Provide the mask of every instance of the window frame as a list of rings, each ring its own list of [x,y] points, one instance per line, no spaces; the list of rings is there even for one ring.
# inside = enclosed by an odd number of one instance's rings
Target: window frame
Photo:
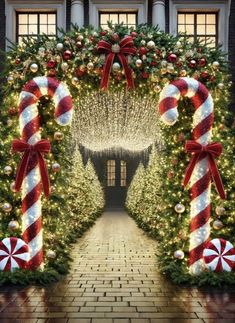
[[[178,33],[178,25],[179,27],[178,19],[178,15],[181,14],[189,14],[194,15],[194,24],[193,22],[194,28],[194,34],[192,35],[187,35],[182,37],[192,36],[194,40],[195,43],[197,39],[198,38],[202,37],[209,38],[210,36],[211,35],[202,34],[204,35],[198,35],[197,32],[197,25],[198,27],[197,20],[197,15],[202,14],[215,14],[216,20],[215,24],[216,28],[216,34],[211,36],[216,37],[215,38],[216,40],[215,44],[217,47],[218,43],[219,29],[218,30],[219,15],[218,11],[184,11],[178,10],[177,13],[177,35]],[[205,23],[205,26],[207,26],[207,23]]]
[[[115,159],[108,159],[106,162],[106,187],[116,187],[116,179],[117,181],[116,170],[117,164]],[[110,175],[113,175],[114,173],[114,178],[110,178]],[[113,162],[115,163],[112,163]]]
[[[55,14],[55,21],[56,31],[55,35],[49,35],[47,36],[52,37],[57,36],[57,24],[58,26],[57,19],[57,12],[55,11],[39,11],[41,10],[35,12],[29,11],[16,11],[16,29],[15,33],[16,37],[16,43],[18,43],[19,39],[19,37],[24,37],[22,36],[28,37],[32,36],[33,37],[38,37],[40,34],[40,15],[43,14]],[[33,34],[23,35],[19,34],[19,15],[21,14],[32,14],[37,15],[38,19],[37,26],[37,34]],[[28,23],[27,25],[29,25]],[[47,25],[48,27],[48,24]]]
[[[206,2],[197,0],[198,1],[174,0],[170,0],[169,5],[169,32],[174,35],[177,35],[177,17],[178,11],[185,12],[203,11],[213,12],[218,11],[218,44],[221,44],[224,51],[228,51],[228,44],[229,26],[230,4],[231,1],[221,0],[213,0],[215,1],[207,0]]]
[[[12,42],[16,42],[16,12],[24,12],[29,11],[33,12],[37,11],[44,12],[48,12],[48,11],[57,13],[57,28],[61,28],[65,30],[66,28],[66,0],[47,0],[43,1],[37,0],[25,0],[21,2],[21,4],[19,0],[5,0],[6,2],[5,8],[6,24],[6,38]],[[6,50],[9,50],[9,45],[11,46],[7,40],[6,42]]]
[[[99,26],[99,11],[133,11],[137,12],[137,25],[147,23],[148,1],[144,0],[132,0],[128,4],[126,0],[115,0],[111,2],[110,0],[89,0],[89,24],[94,26],[96,28],[100,27]]]
[[[138,24],[138,11],[134,10],[107,10],[109,11],[103,10],[99,10],[99,27],[103,27],[101,25],[101,15],[104,14],[117,14],[119,16],[121,14],[135,14],[136,16],[136,27]],[[123,25],[128,26],[130,25],[126,25],[125,24]],[[119,21],[119,17],[118,16],[118,21]],[[117,22],[119,23],[121,22]]]

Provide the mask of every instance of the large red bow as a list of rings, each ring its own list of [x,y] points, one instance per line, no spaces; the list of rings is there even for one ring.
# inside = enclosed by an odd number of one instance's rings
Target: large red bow
[[[127,59],[125,55],[134,55],[136,52],[136,48],[134,47],[134,43],[132,37],[128,36],[121,40],[119,44],[112,44],[103,40],[99,41],[98,44],[98,52],[100,53],[107,54],[107,55],[104,67],[100,86],[101,88],[106,90],[108,87],[109,77],[114,59],[117,54],[118,58],[123,67],[127,81],[127,89],[134,88],[134,81],[132,75],[132,70],[128,65]]]
[[[219,194],[222,199],[225,199],[226,197],[222,181],[215,161],[215,157],[217,157],[221,155],[222,151],[222,146],[221,144],[217,142],[209,144],[205,146],[204,146],[199,143],[195,141],[191,140],[186,142],[185,149],[188,152],[193,154],[193,155],[185,173],[184,184],[185,187],[187,185],[189,181],[197,161],[207,156],[208,157],[210,173],[213,180],[215,184],[217,190]]]
[[[12,148],[13,152],[20,152],[24,153],[20,163],[17,170],[15,185],[15,191],[19,191],[22,185],[23,179],[25,178],[27,170],[29,163],[34,163],[39,165],[40,174],[44,192],[47,197],[49,196],[50,184],[48,172],[47,167],[43,155],[49,153],[51,148],[49,140],[40,140],[35,145],[31,145],[24,141],[18,139],[14,139],[12,143]]]

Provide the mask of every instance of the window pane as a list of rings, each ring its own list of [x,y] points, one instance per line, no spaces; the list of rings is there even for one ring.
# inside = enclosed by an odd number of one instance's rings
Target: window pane
[[[29,33],[29,35],[32,34],[37,34],[38,32],[38,26],[36,25],[29,25],[28,35]]]
[[[26,25],[19,25],[18,32],[18,33],[22,35],[23,34],[28,34],[28,26]]]
[[[216,26],[214,25],[207,25],[206,30],[207,35],[215,35],[216,33]]]
[[[121,179],[120,186],[122,187],[126,186],[126,162],[122,160],[121,161],[121,166],[120,164],[121,168],[121,177],[120,175]]]
[[[189,34],[194,34],[194,25],[187,25],[185,26],[186,30],[186,33]]]
[[[206,19],[207,24],[216,24],[216,15],[214,14],[207,14]]]
[[[205,35],[206,33],[206,29],[205,25],[197,25],[197,35]]]
[[[107,163],[107,186],[115,186],[115,181],[116,177],[115,170],[116,166],[115,164],[115,160],[108,160]]]
[[[54,24],[55,26],[56,22],[56,15],[54,14],[48,14],[48,24]]]
[[[40,14],[40,24],[47,24],[48,23],[47,20],[47,14]]]
[[[107,14],[103,14],[103,12],[100,16],[100,23],[102,24],[106,24],[109,19],[109,15]]]
[[[35,14],[29,14],[28,17],[29,24],[37,24],[38,22],[38,16]]]
[[[136,18],[136,14],[128,14],[128,24],[136,25],[137,21],[136,20],[137,16]]]
[[[178,24],[184,24],[185,22],[185,18],[184,20],[185,16],[184,14],[178,14]]]
[[[186,24],[190,24],[194,23],[194,15],[192,14],[186,14],[185,16],[185,20]]]
[[[48,25],[48,35],[55,35],[56,33],[56,26],[54,25]]]
[[[127,15],[125,14],[120,14],[119,17],[119,23],[122,23],[127,24]]]
[[[118,22],[118,14],[110,14],[110,20],[113,24],[117,24]]]
[[[185,25],[178,25],[178,33],[184,33],[185,31]]]
[[[27,24],[28,22],[28,15],[26,14],[19,14],[18,18],[19,24]]]
[[[206,15],[204,14],[198,14],[197,17],[197,24],[205,24],[206,20]]]
[[[43,33],[47,34],[48,33],[47,30],[47,25],[40,25],[40,34],[44,34]]]

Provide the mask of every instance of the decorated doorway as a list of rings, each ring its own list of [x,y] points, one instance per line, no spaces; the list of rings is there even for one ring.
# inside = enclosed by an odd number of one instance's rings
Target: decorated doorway
[[[200,43],[191,44],[184,38],[177,38],[161,32],[156,28],[145,26],[129,29],[121,24],[107,30],[75,29],[53,40],[44,35],[38,39],[25,40],[21,46],[14,46],[7,55],[6,82],[4,89],[4,105],[1,150],[5,165],[2,176],[2,207],[3,237],[21,239],[2,242],[3,251],[13,257],[11,247],[23,242],[26,257],[17,267],[45,272],[43,266],[49,271],[58,262],[56,267],[63,264],[64,251],[68,248],[65,241],[71,241],[75,227],[84,229],[102,209],[102,195],[90,162],[86,164],[87,173],[77,172],[83,168],[77,146],[81,145],[101,156],[105,150],[124,149],[132,153],[142,152],[152,145],[157,147],[156,159],[151,159],[155,172],[143,177],[142,190],[135,188],[133,197],[141,193],[142,203],[137,203],[139,213],[135,215],[140,223],[141,217],[145,215],[159,244],[159,266],[163,272],[171,273],[183,281],[193,282],[214,277],[212,271],[232,271],[234,266],[234,249],[229,240],[234,244],[234,194],[232,190],[234,183],[231,173],[232,163],[231,130],[229,126],[229,114],[225,108],[228,101],[229,82],[225,57],[218,48],[212,49]],[[106,184],[110,188],[117,187],[124,190],[128,174],[128,159],[108,157],[103,164]],[[72,99],[75,112],[71,129],[63,131],[59,126],[68,124],[72,116]],[[150,217],[144,204],[147,200],[155,206]],[[222,144],[225,150],[219,166],[220,174],[214,160],[222,154]],[[71,211],[79,200],[78,217]],[[159,187],[154,200],[150,198],[153,188]],[[226,197],[222,183],[222,179],[227,186],[227,201],[222,201]],[[69,222],[72,233],[64,234]],[[10,153],[12,144],[13,152],[22,153],[16,157]],[[99,196],[98,205],[94,206],[95,196]],[[16,267],[14,260],[6,269]],[[225,256],[221,261],[221,250],[226,252]],[[217,190],[211,191],[213,181]],[[220,273],[219,280],[227,277]],[[92,188],[89,198],[85,194]],[[160,119],[166,124],[160,126]],[[46,199],[51,192],[52,199]],[[21,196],[17,193],[21,188]]]

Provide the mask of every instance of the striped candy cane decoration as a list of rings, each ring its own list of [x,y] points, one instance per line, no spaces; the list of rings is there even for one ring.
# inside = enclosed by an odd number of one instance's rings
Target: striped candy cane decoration
[[[35,78],[27,83],[20,94],[19,101],[19,116],[21,137],[22,141],[32,146],[41,141],[40,124],[40,119],[37,104],[38,101],[42,96],[47,95],[52,98],[55,108],[54,116],[57,123],[62,126],[66,126],[71,122],[72,114],[72,100],[66,87],[57,80],[49,77],[40,76]],[[43,243],[42,228],[41,195],[42,191],[41,186],[41,179],[39,166],[39,160],[31,158],[27,166],[22,184],[22,218],[23,240],[28,244],[30,252],[30,258],[28,267],[32,270],[43,266]]]
[[[211,182],[210,156],[205,153],[201,153],[207,146],[211,146],[210,141],[212,136],[213,112],[213,100],[208,90],[203,84],[192,78],[180,78],[165,87],[161,92],[159,108],[162,121],[166,124],[172,125],[178,120],[178,109],[177,111],[178,101],[181,96],[190,98],[195,108],[195,112],[193,116],[193,129],[192,131],[194,140],[201,150],[199,157],[195,162],[190,179],[190,193],[191,197],[190,220],[190,236],[189,259],[189,269],[192,274],[198,274],[204,270],[203,251],[209,241],[210,231],[210,212],[211,206],[210,202]]]

